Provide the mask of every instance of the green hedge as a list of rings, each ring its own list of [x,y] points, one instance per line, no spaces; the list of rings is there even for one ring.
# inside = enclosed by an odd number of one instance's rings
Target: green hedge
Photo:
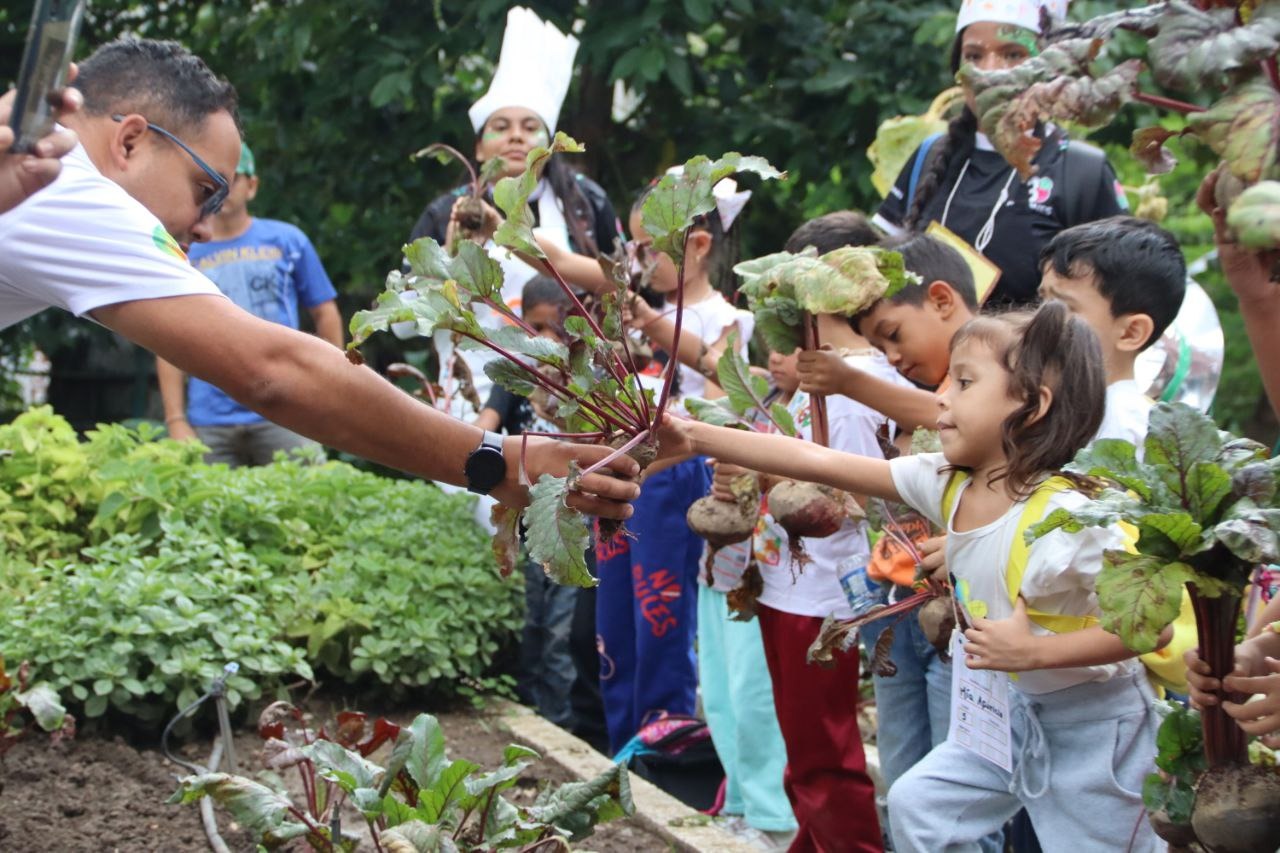
[[[199,462],[200,447],[163,440],[155,427],[102,426],[81,442],[66,422],[43,407],[0,428],[0,655],[12,661],[31,660],[38,679],[46,680],[91,718],[112,709],[146,719],[157,719],[200,694],[228,661],[240,663],[240,673],[229,681],[232,703],[262,695],[297,677],[337,679],[398,693],[415,687],[453,693],[462,677],[482,677],[501,645],[520,626],[520,580],[499,578],[484,534],[471,519],[472,500],[418,481],[388,480],[341,463],[309,464],[291,459],[260,468],[228,469]]]

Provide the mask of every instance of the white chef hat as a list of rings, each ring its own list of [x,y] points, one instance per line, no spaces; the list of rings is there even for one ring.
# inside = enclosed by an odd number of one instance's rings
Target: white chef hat
[[[468,112],[474,131],[478,134],[490,116],[505,107],[524,107],[538,114],[551,133],[555,132],[561,107],[571,80],[574,60],[579,44],[575,36],[562,34],[554,24],[542,20],[532,11],[522,6],[509,9],[497,70],[486,94],[471,106]]]
[[[957,19],[956,32],[960,33],[964,28],[975,22],[1003,23],[1022,27],[1036,33],[1040,32],[1041,8],[1047,9],[1052,18],[1061,19],[1065,17],[1069,0],[963,0]]]

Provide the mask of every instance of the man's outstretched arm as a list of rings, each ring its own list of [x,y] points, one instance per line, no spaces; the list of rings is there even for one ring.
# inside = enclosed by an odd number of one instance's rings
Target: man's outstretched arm
[[[158,355],[183,372],[208,381],[269,420],[329,446],[433,480],[463,485],[465,459],[480,444],[481,430],[423,405],[367,368],[351,365],[340,350],[317,338],[252,316],[222,297],[197,295],[130,301],[93,310],[96,320]],[[564,475],[572,459],[585,466],[609,455],[611,449],[530,438],[526,454],[527,473],[534,482],[542,474]],[[625,503],[638,495],[636,484],[601,473],[582,479],[583,493],[570,498],[576,508],[600,516],[624,518],[631,512]],[[501,502],[520,505],[528,499],[519,481],[520,438],[506,439],[507,478],[493,493]],[[616,473],[630,478],[639,472],[633,460],[623,455],[609,465]]]

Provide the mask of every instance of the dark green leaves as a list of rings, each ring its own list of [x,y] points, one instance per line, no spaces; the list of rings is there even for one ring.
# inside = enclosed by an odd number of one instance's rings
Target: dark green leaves
[[[229,811],[236,821],[270,847],[305,834],[307,828],[302,824],[288,819],[291,804],[288,797],[249,779],[222,773],[214,773],[188,777],[182,780],[179,788],[169,799],[169,804],[189,804],[207,796]]]
[[[645,199],[642,208],[642,223],[656,250],[666,253],[677,265],[682,262],[684,235],[697,218],[715,209],[714,185],[721,180],[738,172],[752,172],[765,179],[783,178],[786,174],[775,169],[764,159],[731,152],[714,161],[700,155],[686,162],[680,174],[666,174]]]
[[[550,577],[559,584],[586,587],[595,586],[597,582],[587,569],[584,555],[590,540],[589,530],[583,516],[569,508],[565,502],[570,488],[570,479],[545,474],[530,489],[531,502],[525,514],[530,557],[541,565]]]
[[[1280,19],[1275,4],[1258,4],[1248,25],[1237,25],[1235,8],[1197,9],[1189,3],[1175,1],[1168,4],[1158,23],[1159,31],[1148,43],[1148,54],[1155,79],[1164,87],[1183,91],[1222,88],[1240,77],[1259,74],[1258,63],[1275,54],[1280,47]]]
[[[533,257],[541,258],[545,257],[533,234],[534,216],[529,204],[529,198],[536,188],[543,172],[552,155],[559,153],[582,153],[586,148],[565,134],[558,132],[549,147],[536,147],[529,152],[526,158],[526,169],[519,177],[508,177],[498,181],[493,190],[494,203],[505,213],[506,219],[494,235],[494,240],[497,244]]]
[[[1230,207],[1227,222],[1241,244],[1249,249],[1264,250],[1280,246],[1280,181],[1268,180],[1245,190]]]
[[[1277,163],[1280,144],[1280,93],[1263,77],[1259,76],[1235,88],[1208,110],[1189,115],[1186,120],[1190,130],[1222,157],[1231,173],[1247,183],[1280,178],[1280,167]]]
[[[1196,576],[1191,567],[1179,562],[1167,563],[1159,557],[1108,550],[1104,567],[1097,579],[1096,588],[1104,629],[1120,637],[1127,647],[1140,654],[1152,651],[1158,646],[1160,632],[1177,617],[1181,605],[1183,584]]]
[[[1173,824],[1189,824],[1195,799],[1195,784],[1200,774],[1207,766],[1203,742],[1203,731],[1199,712],[1174,702],[1167,702],[1167,713],[1158,730],[1156,766],[1166,774],[1166,778],[1154,772],[1146,778],[1143,789],[1143,801],[1148,811],[1153,813],[1163,810]]]

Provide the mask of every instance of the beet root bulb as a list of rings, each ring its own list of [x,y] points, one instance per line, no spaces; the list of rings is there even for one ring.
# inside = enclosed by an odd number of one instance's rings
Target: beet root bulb
[[[716,549],[747,540],[754,531],[757,519],[756,514],[746,511],[740,503],[721,500],[707,495],[692,504],[685,518],[691,529]]]
[[[1210,769],[1201,776],[1196,787],[1196,798],[1192,816],[1192,827],[1199,842],[1213,853],[1251,853],[1277,850],[1280,846],[1280,775],[1276,768],[1257,765],[1229,765]]]

